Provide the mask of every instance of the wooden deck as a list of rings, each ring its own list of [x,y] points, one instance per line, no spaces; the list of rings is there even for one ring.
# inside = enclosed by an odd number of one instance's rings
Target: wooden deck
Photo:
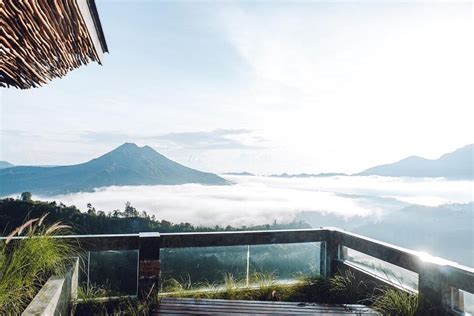
[[[163,298],[158,309],[151,315],[184,315],[188,314],[199,315],[292,315],[380,315],[368,307],[361,305],[330,305],[310,303],[282,302],[270,302],[256,301],[234,300],[210,299],[172,298]]]

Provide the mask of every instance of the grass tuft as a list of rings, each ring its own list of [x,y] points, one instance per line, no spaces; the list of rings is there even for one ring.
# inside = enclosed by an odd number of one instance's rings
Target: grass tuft
[[[40,218],[30,220],[14,230],[9,234],[6,240],[0,241],[0,314],[20,314],[26,307],[41,287],[51,275],[64,273],[69,265],[72,261],[72,257],[77,254],[76,247],[70,242],[63,239],[52,238],[70,227],[57,223],[47,226],[44,223],[45,215]],[[27,238],[20,240],[13,239],[18,236],[23,236]]]
[[[411,316],[417,315],[419,299],[418,301],[418,295],[399,290],[394,289],[390,288],[380,289],[381,293],[375,297],[372,307],[377,311],[384,315]]]

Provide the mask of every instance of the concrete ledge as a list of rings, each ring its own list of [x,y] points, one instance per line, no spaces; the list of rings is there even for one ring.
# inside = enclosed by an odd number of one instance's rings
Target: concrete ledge
[[[78,266],[78,257],[76,259],[68,271],[62,276],[51,276],[48,280],[30,303],[22,314],[22,316],[37,316],[68,315],[70,308],[71,300],[77,298]]]

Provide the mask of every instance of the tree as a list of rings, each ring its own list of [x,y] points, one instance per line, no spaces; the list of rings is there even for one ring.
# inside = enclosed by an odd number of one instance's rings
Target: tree
[[[139,213],[133,206],[132,207],[130,202],[126,202],[126,204],[124,212],[124,216],[127,217],[138,217],[139,215]]]
[[[25,202],[33,200],[32,199],[32,193],[30,192],[25,192],[21,193],[21,200]]]
[[[87,214],[92,215],[96,215],[96,209],[91,205],[93,204],[89,203],[87,205]]]

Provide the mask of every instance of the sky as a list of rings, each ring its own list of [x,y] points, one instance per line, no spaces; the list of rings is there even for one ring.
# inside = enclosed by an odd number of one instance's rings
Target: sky
[[[261,174],[280,173],[357,172],[378,164],[393,162],[412,155],[434,158],[473,142],[472,106],[474,102],[474,30],[473,3],[467,2],[276,1],[96,1],[110,54],[105,54],[102,66],[90,64],[35,90],[1,89],[0,159],[19,165],[52,165],[81,163],[96,157],[126,142],[148,145],[170,158],[191,167],[212,172],[246,171]]]

